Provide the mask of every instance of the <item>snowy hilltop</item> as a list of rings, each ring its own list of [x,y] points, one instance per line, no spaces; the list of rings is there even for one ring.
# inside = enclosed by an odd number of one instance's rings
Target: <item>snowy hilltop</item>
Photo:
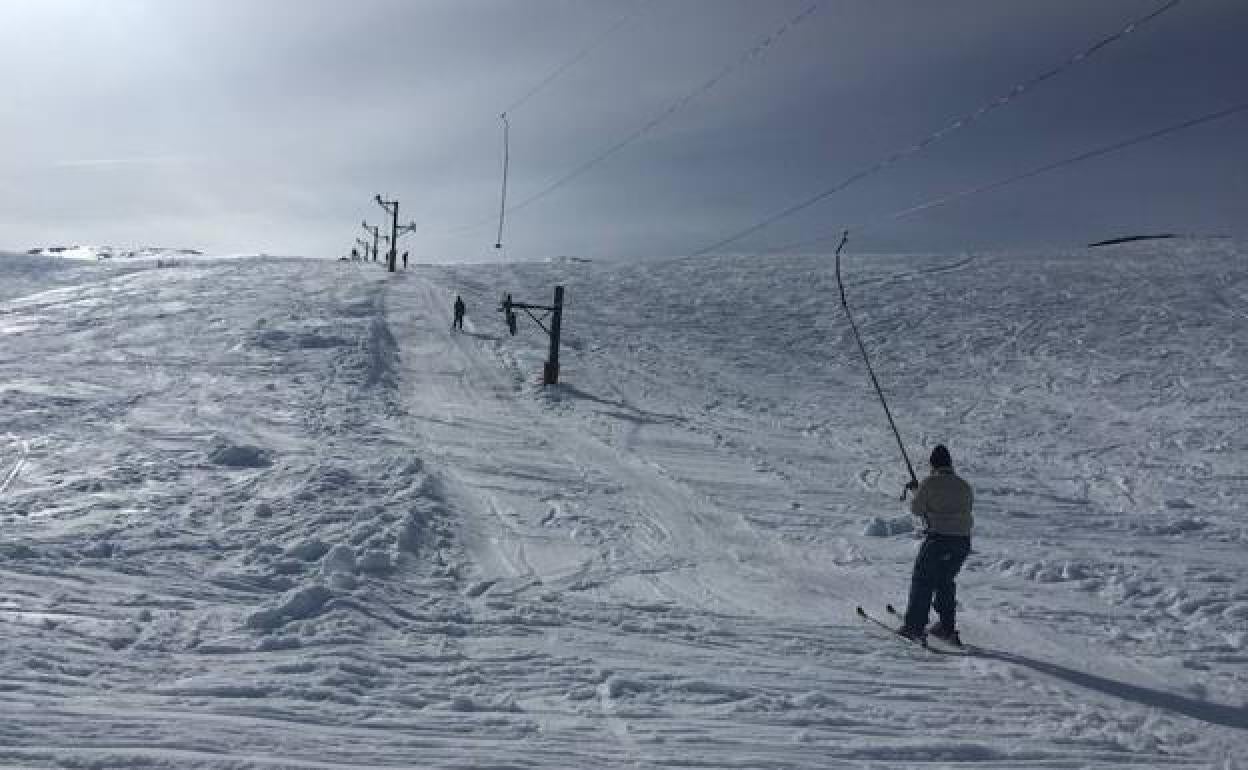
[[[1248,273],[1241,244],[1173,239],[1059,253],[845,256],[846,293],[919,475],[932,445],[944,442],[975,491],[974,548],[958,581],[965,654],[938,654],[900,641],[855,617],[855,607],[904,603],[918,536],[899,494],[908,476],[846,323],[829,257],[702,258],[629,264],[563,259],[531,264],[424,266],[390,275],[373,264],[307,260],[190,260],[182,269],[9,254],[0,267],[0,764],[28,767],[700,767],[773,768],[1248,767],[1248,472]],[[547,335],[524,314],[510,336],[498,300],[547,304],[555,285],[566,287],[560,385],[539,386]],[[467,304],[463,332],[450,329],[455,295]]]
[[[112,259],[118,260],[133,259],[149,259],[189,257],[202,256],[202,252],[194,249],[158,247],[124,248],[111,246],[75,245],[69,246],[59,246],[37,247],[29,249],[25,252],[30,255],[59,257],[65,259],[97,260]]]

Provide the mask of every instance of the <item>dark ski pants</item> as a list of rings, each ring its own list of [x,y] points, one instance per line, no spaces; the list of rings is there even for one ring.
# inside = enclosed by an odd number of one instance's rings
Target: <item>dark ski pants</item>
[[[970,537],[934,534],[927,534],[915,561],[904,625],[913,629],[926,629],[930,607],[934,607],[942,621],[948,628],[956,628],[956,586],[955,579],[970,551],[971,543]]]

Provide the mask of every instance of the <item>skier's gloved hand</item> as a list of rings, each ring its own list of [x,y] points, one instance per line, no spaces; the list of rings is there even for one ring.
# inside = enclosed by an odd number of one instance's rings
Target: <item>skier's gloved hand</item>
[[[918,490],[919,485],[919,481],[912,479],[905,485],[905,488],[910,491]]]

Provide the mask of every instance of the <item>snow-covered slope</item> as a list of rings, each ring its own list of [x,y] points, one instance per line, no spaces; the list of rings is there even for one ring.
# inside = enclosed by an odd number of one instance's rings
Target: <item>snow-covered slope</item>
[[[897,497],[906,474],[843,317],[827,258],[705,259],[624,265],[578,262],[421,268],[390,277],[371,265],[301,261],[193,262],[175,271],[6,257],[0,264],[0,762],[29,766],[307,767],[1086,767],[1242,767],[1248,752],[1248,581],[1243,572],[1248,455],[1244,345],[1248,274],[1233,243],[1166,242],[1048,255],[847,257],[848,293],[917,467],[940,440],[978,490],[976,548],[960,582],[965,637],[980,647],[969,657],[939,656],[880,637],[853,617],[853,605],[902,601],[916,542]],[[525,317],[513,339],[495,308],[500,294],[545,304],[557,282],[567,287],[561,386],[537,386],[546,337]],[[455,292],[469,303],[465,333],[448,329]]]

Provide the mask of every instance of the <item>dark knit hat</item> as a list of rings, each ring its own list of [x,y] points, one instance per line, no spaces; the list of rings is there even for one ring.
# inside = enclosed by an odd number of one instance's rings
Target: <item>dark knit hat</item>
[[[952,459],[949,450],[943,445],[937,445],[933,450],[930,457],[930,465],[933,467],[952,467]]]

